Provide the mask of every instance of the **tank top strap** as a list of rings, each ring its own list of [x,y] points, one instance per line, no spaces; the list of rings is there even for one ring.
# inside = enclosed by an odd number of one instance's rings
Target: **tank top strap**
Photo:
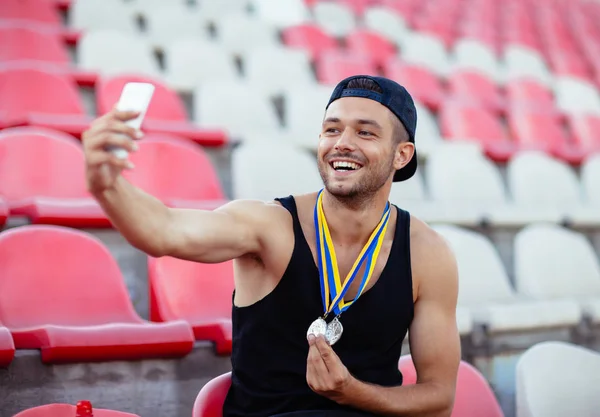
[[[275,198],[275,201],[278,201],[285,208],[289,211],[292,217],[293,221],[294,234],[296,235],[296,240],[297,238],[303,236],[302,228],[299,220],[296,202],[293,196],[291,194],[290,196],[278,198]]]

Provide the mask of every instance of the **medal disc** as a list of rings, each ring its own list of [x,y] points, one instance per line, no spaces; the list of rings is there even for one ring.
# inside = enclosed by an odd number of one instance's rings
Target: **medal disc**
[[[327,330],[327,324],[323,318],[319,318],[314,321],[311,324],[308,329],[307,334],[307,339],[310,334],[312,334],[315,336],[321,335],[325,335]]]
[[[341,337],[343,332],[343,327],[341,323],[337,317],[328,324],[326,329],[325,336],[330,345],[334,345]]]

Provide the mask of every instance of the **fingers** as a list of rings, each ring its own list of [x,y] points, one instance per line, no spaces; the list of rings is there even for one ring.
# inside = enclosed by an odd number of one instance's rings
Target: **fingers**
[[[326,366],[329,369],[335,365],[339,359],[329,344],[324,337],[321,335],[315,339],[315,345],[323,362]]]
[[[307,366],[312,366],[315,372],[319,374],[324,375],[328,373],[327,367],[322,357],[317,346],[319,337],[315,338],[312,334],[309,337],[309,344],[310,344],[308,357],[307,362]]]
[[[111,152],[96,152],[89,155],[87,159],[87,164],[92,167],[101,165],[105,164],[109,164],[114,167],[122,169],[133,169],[134,165],[127,159],[123,159],[118,157]]]

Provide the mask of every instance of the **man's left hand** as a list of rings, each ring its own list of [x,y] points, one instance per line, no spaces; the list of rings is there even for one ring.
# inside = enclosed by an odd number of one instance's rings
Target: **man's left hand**
[[[323,335],[315,337],[311,334],[308,338],[309,346],[309,351],[307,361],[307,373],[306,377],[308,385],[314,392],[339,403],[344,401],[353,378],[332,348],[328,343]]]

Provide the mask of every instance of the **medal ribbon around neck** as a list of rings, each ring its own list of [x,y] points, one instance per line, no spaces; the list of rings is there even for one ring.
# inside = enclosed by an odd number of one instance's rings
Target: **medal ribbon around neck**
[[[338,316],[345,311],[361,296],[371,279],[381,248],[390,217],[390,204],[388,203],[380,221],[360,253],[343,284],[340,278],[335,250],[331,236],[323,210],[322,202],[323,190],[318,195],[314,213],[314,219],[316,231],[316,244],[318,256],[322,300],[325,312],[323,318],[333,311]],[[352,300],[346,302],[343,298],[357,275],[362,265],[366,260],[367,264],[356,297]]]

